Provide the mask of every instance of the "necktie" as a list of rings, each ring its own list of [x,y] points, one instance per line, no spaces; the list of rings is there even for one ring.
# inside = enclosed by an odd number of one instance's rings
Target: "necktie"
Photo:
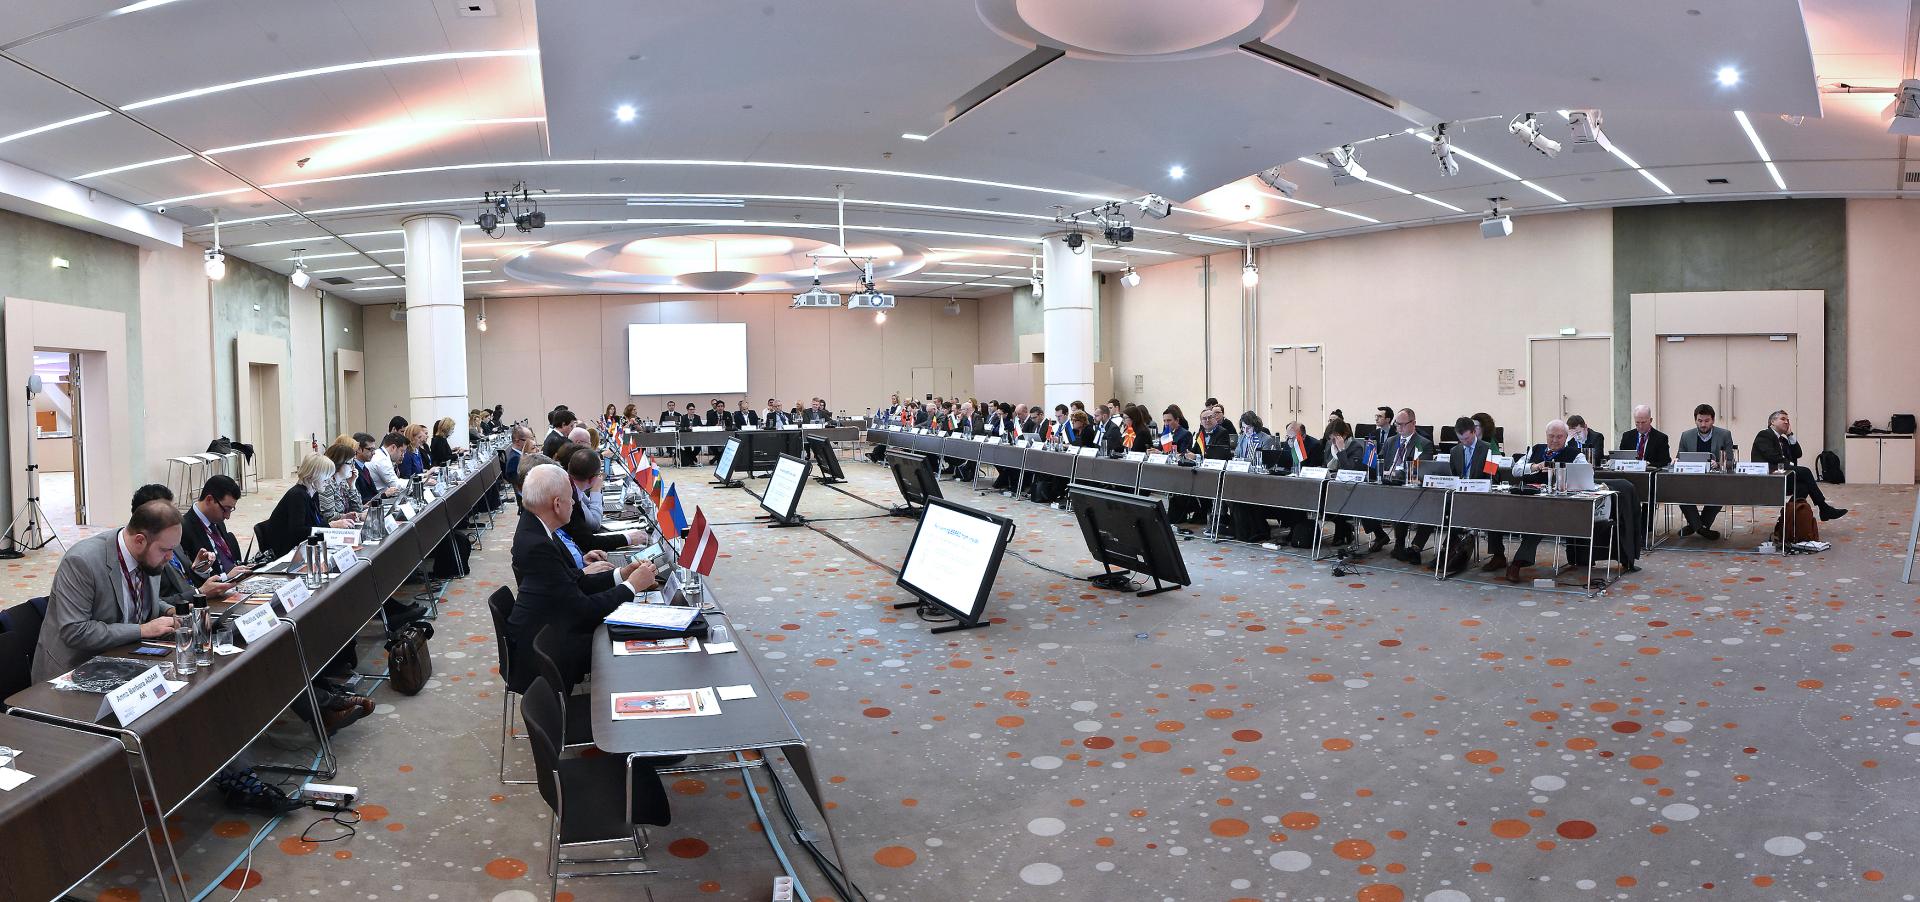
[[[1645,456],[1645,451],[1646,437],[1645,433],[1638,433],[1637,446],[1637,458],[1644,460]]]
[[[571,556],[577,568],[584,569],[585,565],[584,559],[574,540],[562,530],[555,530],[555,536],[560,540]]]
[[[151,617],[152,602],[150,582],[136,569],[130,571],[125,567],[124,560],[120,560],[121,571],[129,589],[132,602],[135,623],[146,623]]]

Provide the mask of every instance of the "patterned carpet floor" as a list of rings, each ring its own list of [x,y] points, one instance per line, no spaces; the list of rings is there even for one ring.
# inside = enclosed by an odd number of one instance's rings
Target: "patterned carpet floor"
[[[1068,579],[1096,571],[1068,514],[954,485],[947,496],[1013,517],[1019,529],[989,605],[992,628],[935,637],[912,612],[890,609],[904,595],[876,562],[898,567],[913,527],[874,508],[899,500],[884,469],[849,460],[846,493],[810,484],[799,506],[814,528],[764,530],[747,491],[709,488],[702,471],[667,471],[719,527],[723,557],[710,583],[816,754],[834,827],[855,880],[872,900],[1328,900],[1454,902],[1587,899],[1910,900],[1920,891],[1919,588],[1897,581],[1914,490],[1848,485],[1832,493],[1854,513],[1823,530],[1833,549],[1814,556],[1657,552],[1599,598],[1459,583],[1369,563],[1348,577],[1258,546],[1185,541],[1193,587],[1142,600]],[[268,826],[197,799],[173,821],[197,886],[226,878],[208,898],[493,900],[545,899],[546,809],[533,788],[497,782],[500,685],[484,597],[506,577],[511,506],[475,554],[473,576],[449,584],[432,650],[438,680],[417,698],[377,691],[378,713],[337,736],[342,781],[362,787],[364,823],[339,842],[302,841],[310,812]],[[671,779],[674,824],[652,831],[655,877],[564,881],[566,899],[765,900],[776,867],[737,777]],[[141,849],[96,875],[81,899],[158,899]],[[50,558],[9,565],[11,603],[45,586]],[[271,735],[256,757],[296,759],[311,746],[292,725]],[[509,775],[531,775],[525,743],[509,745]],[[812,898],[838,898],[803,864]],[[238,866],[265,825],[249,874]]]

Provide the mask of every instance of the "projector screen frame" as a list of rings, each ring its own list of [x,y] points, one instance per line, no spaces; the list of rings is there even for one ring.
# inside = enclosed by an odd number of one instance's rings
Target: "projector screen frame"
[[[990,623],[984,616],[986,601],[992,591],[1002,561],[1015,532],[1015,524],[1010,518],[978,509],[939,497],[927,498],[927,510],[917,524],[896,580],[897,585],[915,597],[914,601],[895,603],[892,608],[930,607],[953,618],[954,623],[934,627],[930,633],[937,634],[987,627]],[[925,513],[930,513],[936,508],[953,511],[961,515],[989,522],[998,527],[993,546],[969,611],[960,611],[908,580],[909,565],[929,520]]]

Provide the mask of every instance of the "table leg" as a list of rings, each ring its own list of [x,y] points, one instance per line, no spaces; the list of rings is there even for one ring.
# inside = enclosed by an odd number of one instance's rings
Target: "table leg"
[[[813,801],[825,825],[837,864],[846,872],[846,860],[840,849],[822,798],[808,748],[801,744],[780,747],[790,765]]]

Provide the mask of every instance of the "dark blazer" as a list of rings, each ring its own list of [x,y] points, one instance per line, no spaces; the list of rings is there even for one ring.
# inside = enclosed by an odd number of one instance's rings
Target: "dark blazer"
[[[1366,457],[1366,442],[1358,439],[1349,439],[1343,449],[1327,458],[1327,466],[1331,471],[1350,470],[1367,470]]]
[[[196,510],[191,508],[182,515],[182,531],[178,554],[189,563],[204,550],[214,550],[218,558],[222,549],[215,545],[216,540],[223,546],[226,553],[220,565],[220,569],[228,569],[242,560],[242,545],[223,521],[212,523],[214,533],[210,535]]]
[[[363,504],[369,502],[378,492],[373,481],[368,465],[356,458],[351,462],[356,472],[354,485]]]
[[[732,412],[735,424],[734,429],[740,429],[749,426],[759,426],[760,418],[758,412],[751,409]]]
[[[924,427],[928,426],[932,419],[930,411],[925,408],[921,408],[916,412],[913,424],[916,427]]]
[[[1752,443],[1749,459],[1756,462],[1764,462],[1774,469],[1781,469],[1796,466],[1802,455],[1802,448],[1798,441],[1783,441],[1771,427],[1760,431]]]
[[[453,461],[455,456],[447,437],[435,435],[430,441],[429,450],[429,461],[432,466],[442,466]]]
[[[768,411],[762,419],[762,425],[769,429],[775,429],[793,422],[791,414],[785,411]]]
[[[1545,463],[1549,462],[1565,464],[1574,462],[1581,459],[1581,449],[1570,442],[1557,452],[1551,452],[1543,442],[1530,447],[1525,458],[1528,463]],[[1527,483],[1545,483],[1547,475],[1543,472],[1526,475],[1521,481]]]
[[[677,427],[681,425],[682,416],[678,411],[664,410],[660,414],[657,422],[661,425],[671,425]]]
[[[420,451],[410,450],[404,454],[402,459],[396,466],[396,474],[404,479],[424,473],[428,467]]]
[[[566,635],[567,659],[557,662],[570,683],[576,683],[590,668],[593,631],[606,615],[635,596],[627,586],[616,581],[614,572],[586,575],[559,539],[549,535],[537,517],[524,512],[519,516],[511,551],[511,561],[517,587],[514,605],[508,617],[512,672],[507,675],[508,689],[522,692],[537,674],[532,651],[533,638],[547,625],[555,625]]]
[[[627,546],[624,536],[599,536],[598,531],[589,528],[586,518],[585,506],[576,490],[574,507],[571,519],[564,528],[583,554],[594,550],[611,551]]]
[[[1605,458],[1604,435],[1589,426],[1586,441],[1580,445],[1581,449],[1591,449],[1596,460]]]
[[[720,410],[710,409],[705,413],[704,426],[721,426],[728,430],[736,429],[731,412]]]
[[[1396,429],[1379,447],[1377,463],[1382,473],[1391,471],[1394,463],[1400,456],[1401,437]],[[1425,435],[1416,432],[1407,442],[1406,461],[1432,459],[1435,450],[1433,444]],[[1406,468],[1411,472],[1415,469],[1410,465]]]
[[[1673,460],[1669,436],[1657,429],[1650,429],[1645,439],[1645,447],[1641,457],[1652,467],[1663,468],[1671,464]],[[1623,433],[1617,447],[1621,449],[1639,449],[1641,441],[1638,430],[1630,429]]]
[[[801,415],[801,422],[806,423],[830,423],[832,419],[830,412],[826,410],[811,408],[807,408]]]
[[[308,537],[316,526],[323,526],[316,499],[304,484],[296,484],[283,495],[267,519],[256,526],[256,533],[265,544],[264,550],[277,557],[293,549]]]
[[[1229,460],[1233,458],[1238,445],[1238,435],[1235,429],[1224,422],[1218,424],[1210,430],[1204,430],[1205,450],[1205,457],[1209,459],[1218,459]]]
[[[1261,453],[1265,464],[1270,467],[1276,466],[1290,470],[1295,464],[1293,448],[1287,437],[1279,434],[1272,434],[1269,438],[1269,444]],[[1304,437],[1305,459],[1297,462],[1302,466],[1318,466],[1324,457],[1323,446],[1319,440],[1309,435]]]
[[[1490,475],[1485,472],[1484,466],[1491,452],[1491,446],[1485,439],[1475,442],[1471,461],[1466,459],[1464,444],[1457,444],[1449,450],[1449,459],[1450,471],[1453,476],[1473,479],[1490,478],[1497,482],[1502,478],[1498,472]]]

